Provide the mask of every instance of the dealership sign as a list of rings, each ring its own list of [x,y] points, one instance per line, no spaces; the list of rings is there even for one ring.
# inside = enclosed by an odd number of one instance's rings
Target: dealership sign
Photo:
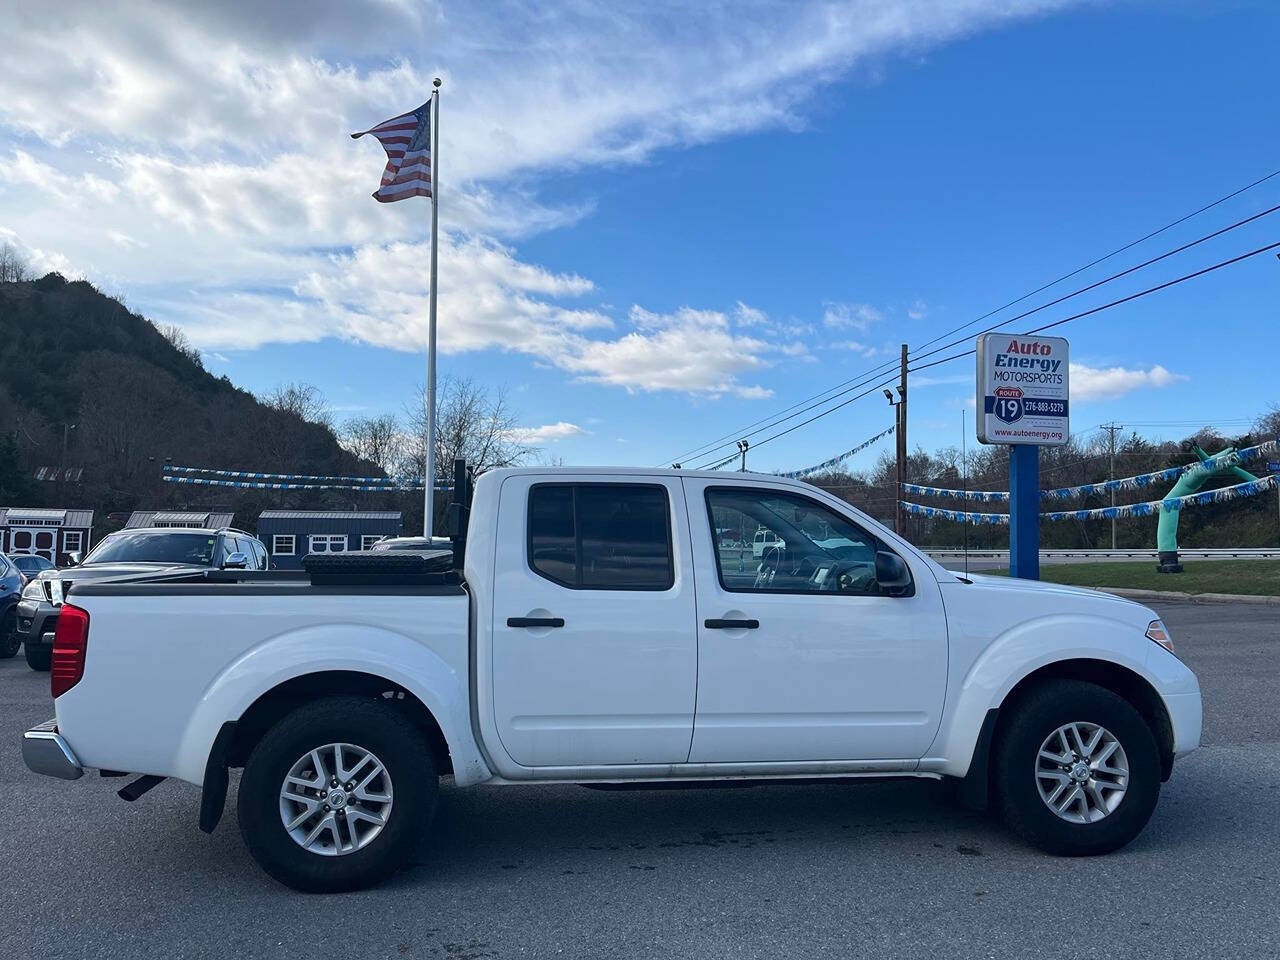
[[[1067,443],[1069,435],[1069,368],[1067,339],[995,333],[986,333],[977,337],[977,417],[979,442],[994,444],[1061,445]]]

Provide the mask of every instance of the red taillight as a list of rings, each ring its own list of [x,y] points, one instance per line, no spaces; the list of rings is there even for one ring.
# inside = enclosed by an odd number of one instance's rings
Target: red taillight
[[[87,611],[64,602],[57,620],[51,659],[51,694],[56,698],[71,689],[81,680],[84,671],[89,623],[89,616]]]

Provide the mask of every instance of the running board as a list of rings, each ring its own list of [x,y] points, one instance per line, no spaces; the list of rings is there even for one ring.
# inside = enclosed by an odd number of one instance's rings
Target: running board
[[[163,781],[165,777],[153,775],[143,775],[119,790],[117,794],[120,798],[128,802],[135,801]]]

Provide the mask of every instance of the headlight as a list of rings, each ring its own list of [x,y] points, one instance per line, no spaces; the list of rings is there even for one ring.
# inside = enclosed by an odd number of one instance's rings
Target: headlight
[[[1146,637],[1159,644],[1171,653],[1175,652],[1171,638],[1167,629],[1160,618],[1150,622],[1145,634]]]
[[[30,580],[23,589],[21,595],[22,599],[42,601],[46,599],[45,593],[43,587],[43,581],[37,580]]]

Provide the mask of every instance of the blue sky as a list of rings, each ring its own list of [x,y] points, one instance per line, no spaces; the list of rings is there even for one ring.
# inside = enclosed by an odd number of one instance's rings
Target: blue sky
[[[339,416],[401,410],[424,373],[425,356],[407,349],[423,332],[427,200],[382,207],[368,197],[381,170],[376,145],[337,137],[407,108],[432,72],[444,72],[441,372],[504,388],[546,455],[583,463],[659,464],[895,357],[899,343],[920,344],[1280,167],[1274,105],[1280,11],[1274,4],[1048,4],[1026,17],[1027,5],[967,0],[957,3],[811,5],[782,30],[776,6],[726,3],[686,24],[678,6],[647,5],[617,16],[585,4],[533,24],[423,4],[410,18],[427,51],[414,59],[385,55],[385,36],[405,36],[407,15],[382,3],[366,32],[344,30],[349,7],[322,8],[305,38],[228,13],[182,25],[210,49],[236,52],[213,76],[209,112],[174,130],[172,117],[202,65],[157,33],[135,38],[94,107],[31,92],[41,76],[33,62],[0,97],[0,230],[40,264],[87,276],[157,321],[182,323],[206,352],[208,367],[255,391],[302,379],[322,388]],[[1190,421],[1238,430],[1278,399],[1273,380],[1280,262],[1271,254],[1054,331],[1072,340],[1074,428],[1116,419],[1152,436],[1181,437]],[[752,467],[790,470],[823,460],[889,425],[890,411],[878,393],[753,452]],[[929,447],[960,443],[960,416],[973,398],[971,359],[913,378],[911,442]],[[1280,213],[1035,318],[1043,323],[1279,239]],[[1280,176],[1034,299],[1033,305],[1280,202]],[[129,27],[95,19],[88,5],[79,21],[89,38]],[[266,95],[303,102],[277,117],[259,106]],[[147,104],[148,77],[163,76],[168,87]],[[29,56],[45,55],[32,19]],[[279,124],[295,123],[303,148]]]

